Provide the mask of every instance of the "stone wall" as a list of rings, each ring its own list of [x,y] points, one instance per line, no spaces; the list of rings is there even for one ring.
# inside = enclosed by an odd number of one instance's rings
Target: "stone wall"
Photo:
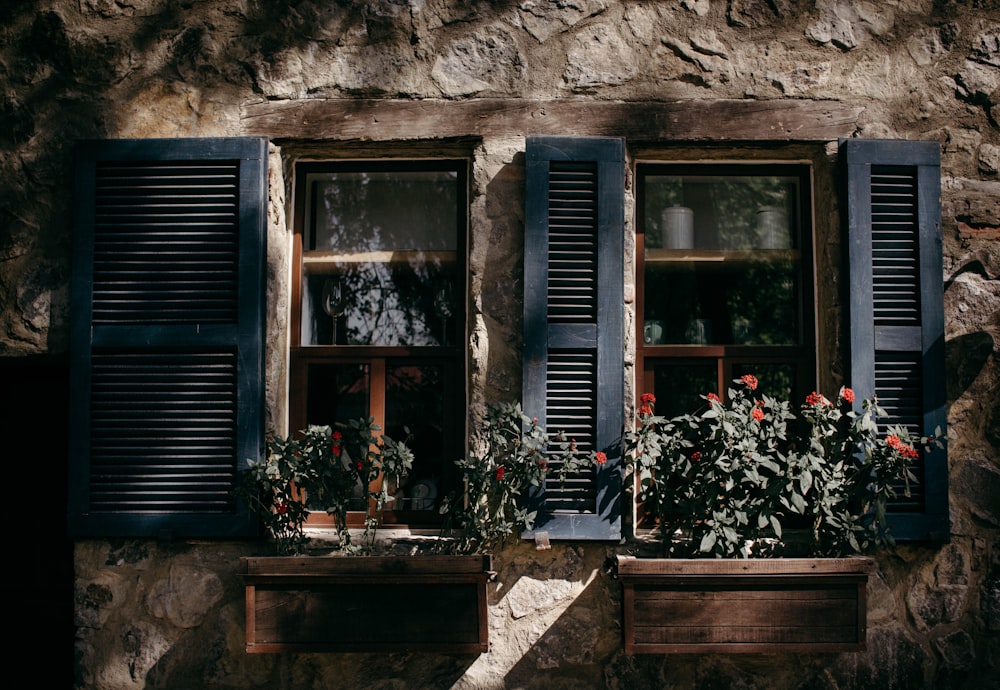
[[[824,655],[627,657],[622,652],[618,584],[602,569],[606,557],[630,545],[558,544],[546,552],[521,543],[501,552],[490,596],[490,653],[471,658],[436,655],[246,655],[239,559],[263,548],[257,543],[80,541],[74,545],[77,688],[584,688],[996,688],[1000,686],[1000,376],[997,360],[1000,325],[1000,7],[995,0],[903,0],[851,2],[833,0],[517,1],[382,0],[375,2],[308,0],[10,0],[0,13],[0,357],[63,356],[68,348],[68,290],[72,235],[72,144],[83,138],[266,134],[272,138],[268,366],[268,421],[280,427],[284,418],[285,273],[290,163],[296,156],[378,154],[461,146],[472,155],[469,383],[474,410],[490,399],[517,399],[520,391],[519,282],[521,260],[524,135],[538,132],[627,136],[629,146],[712,155],[720,144],[774,152],[786,144],[807,147],[819,170],[832,166],[838,136],[928,139],[941,143],[952,535],[946,546],[904,546],[882,555],[869,589],[869,647],[865,653]],[[836,204],[818,203],[817,227],[837,228]],[[842,342],[832,327],[820,343],[834,362]],[[819,265],[837,266],[837,239],[831,234]],[[712,120],[704,112],[744,113],[743,117]],[[820,373],[824,383],[837,379],[830,368]],[[671,113],[648,120],[635,113]]]

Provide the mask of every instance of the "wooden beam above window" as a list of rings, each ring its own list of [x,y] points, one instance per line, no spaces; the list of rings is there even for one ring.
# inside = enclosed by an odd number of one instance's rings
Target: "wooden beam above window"
[[[244,107],[242,118],[243,135],[265,135],[276,141],[303,139],[390,141],[454,138],[472,136],[510,136],[546,134],[626,137],[629,141],[830,141],[854,135],[863,108],[833,101],[790,100],[697,100],[662,102],[630,102],[575,99],[543,100],[503,99],[446,100],[330,99],[320,98],[257,102]]]

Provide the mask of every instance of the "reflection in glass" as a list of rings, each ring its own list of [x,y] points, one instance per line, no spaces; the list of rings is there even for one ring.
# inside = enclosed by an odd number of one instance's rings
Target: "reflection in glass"
[[[335,280],[320,274],[307,275],[303,296],[302,343],[315,345],[331,343],[353,345],[398,346],[440,346],[455,342],[453,311],[453,298],[456,272],[453,266],[429,263],[415,267],[403,264],[359,263],[343,266]],[[338,319],[328,318],[325,288],[331,281],[340,286],[341,296]]]
[[[457,247],[458,174],[455,170],[333,171],[310,174],[307,179],[307,224],[313,230],[308,242],[307,251],[353,252],[380,251],[454,251]]]
[[[330,339],[330,343],[337,344],[337,321],[344,312],[344,305],[341,280],[337,278],[327,278],[324,282],[321,301],[324,312],[331,318],[331,323],[332,335]]]
[[[306,174],[306,226],[301,343],[315,345],[332,344],[387,346],[439,346],[456,342],[453,295],[461,284],[456,261],[460,235],[460,173],[454,169],[329,170]],[[330,282],[340,287],[341,297],[336,318],[328,311]]]

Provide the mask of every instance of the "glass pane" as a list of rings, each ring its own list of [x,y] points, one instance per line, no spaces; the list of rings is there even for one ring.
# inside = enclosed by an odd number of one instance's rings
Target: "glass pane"
[[[333,427],[338,423],[345,423],[351,420],[369,417],[370,383],[370,373],[369,366],[365,364],[311,364],[308,371],[307,418],[307,425],[327,425]],[[364,488],[359,481],[355,491],[357,497],[350,509],[363,510],[365,506]],[[319,511],[323,507],[307,502],[308,508]]]
[[[307,227],[313,229],[305,249],[311,251],[358,252],[393,250],[457,250],[457,236],[458,173],[453,170],[438,171],[335,171],[310,174],[307,178]]]
[[[644,324],[651,327],[644,330],[645,344],[742,344],[787,345],[800,343],[799,303],[800,297],[799,274],[791,261],[748,261],[737,263],[645,263]]]
[[[796,411],[801,402],[792,399],[793,391],[797,390],[794,367],[790,365],[774,364],[735,364],[733,370],[733,379],[738,378],[749,373],[758,379],[758,387],[755,394],[768,396],[791,402],[792,410]]]
[[[644,326],[644,344],[684,344],[795,345],[803,343],[801,258],[797,252],[801,178],[797,175],[744,173],[733,166],[714,170],[728,174],[703,174],[687,166],[675,174],[651,174],[643,176],[644,208]]]
[[[303,294],[302,343],[311,345],[334,344],[392,346],[433,346],[456,344],[460,294],[454,263],[416,261],[412,263],[361,263],[342,266],[337,273],[313,273],[306,276]]]
[[[307,425],[327,425],[334,426],[337,422],[369,417],[370,383],[370,373],[368,364],[311,364],[308,372]]]
[[[669,418],[696,412],[705,406],[705,401],[698,397],[711,392],[718,394],[717,387],[717,370],[714,360],[709,363],[682,362],[674,363],[657,363],[654,367],[654,393],[656,397],[655,413]]]
[[[385,434],[398,441],[409,438],[408,445],[414,454],[413,470],[394,494],[396,498],[394,509],[434,510],[443,491],[441,483],[446,451],[446,438],[450,431],[444,428],[445,420],[454,419],[459,411],[446,409],[445,379],[443,367],[428,365],[400,365],[388,369],[386,385]]]
[[[645,248],[698,249],[790,249],[798,232],[796,226],[799,178],[791,176],[738,175],[649,175],[645,178]]]

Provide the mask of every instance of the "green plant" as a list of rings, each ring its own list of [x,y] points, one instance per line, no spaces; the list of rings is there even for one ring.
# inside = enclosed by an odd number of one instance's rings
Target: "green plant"
[[[489,407],[481,425],[477,428],[470,443],[472,450],[469,457],[457,460],[463,478],[462,492],[450,495],[440,509],[446,517],[445,533],[455,537],[454,549],[461,553],[473,552],[489,553],[501,548],[508,539],[524,530],[532,529],[538,513],[525,507],[525,499],[534,492],[542,490],[549,476],[561,483],[573,475],[607,462],[604,452],[584,453],[577,449],[575,441],[558,432],[550,435],[539,424],[537,418],[526,417],[519,404],[498,403]]]
[[[267,458],[254,464],[242,477],[235,493],[249,500],[260,514],[264,527],[282,554],[302,552],[309,541],[304,529],[309,510],[322,510],[332,516],[340,537],[341,550],[350,553],[370,553],[384,508],[393,500],[390,489],[401,484],[412,466],[412,452],[405,444],[376,433],[381,430],[371,419],[352,421],[333,430],[328,426],[314,426],[288,437],[270,435],[267,441]],[[436,550],[459,553],[492,553],[512,536],[532,527],[537,513],[524,506],[530,492],[541,490],[549,476],[561,481],[606,460],[605,453],[583,453],[560,433],[550,435],[533,419],[526,417],[518,404],[496,404],[490,407],[470,443],[473,453],[456,461],[462,477],[460,489],[442,500],[443,532]],[[361,545],[353,544],[346,518],[349,510],[365,511],[365,526]]]
[[[242,475],[235,494],[248,500],[261,517],[264,528],[274,541],[279,554],[300,553],[307,543],[304,527],[310,509],[324,511],[333,517],[343,552],[370,552],[383,509],[391,500],[390,487],[399,483],[412,466],[412,453],[406,445],[377,433],[382,429],[371,419],[351,420],[335,430],[328,426],[311,426],[298,434],[286,437],[271,434],[267,440],[267,456],[261,461],[251,463],[249,471]],[[360,545],[353,544],[347,522],[347,512],[352,507],[365,512],[363,537]]]
[[[912,438],[905,428],[893,425],[880,435],[876,420],[886,415],[874,400],[863,401],[860,413],[853,411],[854,392],[842,387],[835,404],[816,392],[808,396],[798,417],[792,413],[789,402],[754,393],[758,380],[750,374],[735,381],[724,404],[715,393],[702,396],[708,407],[701,412],[668,419],[654,414],[655,397],[648,393],[641,396],[636,429],[624,436],[625,474],[635,476],[639,500],[652,515],[667,555],[678,557],[735,557],[799,555],[786,538],[786,525],[802,526],[808,534],[805,552],[818,557],[865,553],[893,541],[886,524],[886,502],[900,490],[909,493],[909,462],[919,454],[917,448],[940,444],[940,430],[932,437]]]

